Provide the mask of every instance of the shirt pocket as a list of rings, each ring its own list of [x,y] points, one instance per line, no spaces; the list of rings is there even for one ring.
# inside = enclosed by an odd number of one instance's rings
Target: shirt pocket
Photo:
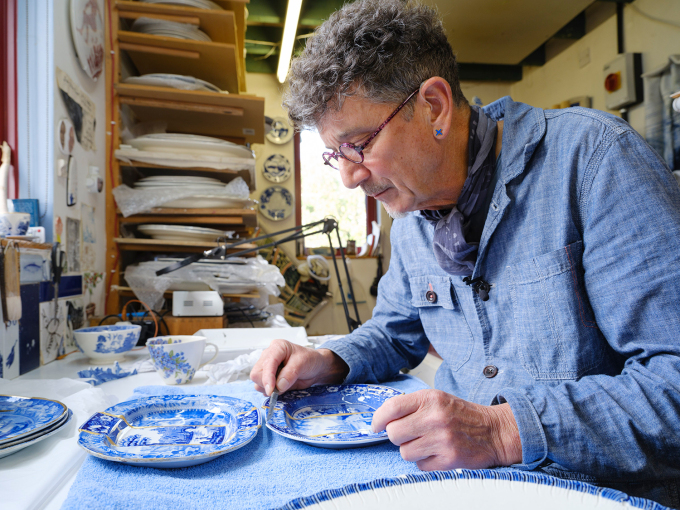
[[[410,287],[412,298],[412,305],[417,309],[425,335],[452,371],[456,371],[468,361],[471,355],[473,346],[473,340],[470,328],[458,302],[453,285],[448,277],[438,276],[419,276],[410,278]],[[435,294],[437,299],[432,302],[427,300],[427,294],[431,289]]]
[[[584,286],[582,261],[583,243],[579,241],[558,250],[540,255],[517,265],[509,267],[511,293],[519,355],[524,367],[535,379],[577,379],[602,363],[605,355],[606,341],[595,321]]]

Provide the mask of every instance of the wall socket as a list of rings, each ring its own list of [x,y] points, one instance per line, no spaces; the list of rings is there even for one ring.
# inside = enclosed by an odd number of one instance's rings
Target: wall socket
[[[615,59],[604,66],[603,72],[605,92],[605,102],[606,108],[613,110],[619,109],[639,103],[643,101],[642,86],[642,68],[641,53],[625,53],[620,55]]]

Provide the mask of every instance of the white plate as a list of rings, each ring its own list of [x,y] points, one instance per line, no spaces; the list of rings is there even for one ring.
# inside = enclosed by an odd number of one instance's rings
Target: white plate
[[[284,144],[290,141],[294,135],[294,129],[290,124],[287,118],[283,117],[273,117],[272,128],[266,135],[266,138],[271,142],[278,145]]]
[[[151,18],[141,17],[135,20],[130,29],[134,32],[172,37],[211,42],[210,37],[204,32],[193,25]]]
[[[245,208],[250,207],[255,204],[254,200],[233,198],[216,195],[203,194],[185,198],[173,200],[163,204],[159,207],[166,208]]]
[[[156,182],[160,181],[165,182],[171,182],[204,183],[212,183],[225,185],[219,179],[207,177],[195,176],[189,176],[179,175],[175,176],[171,175],[160,175],[158,176],[152,176],[143,178],[136,182],[139,182],[137,183]]]
[[[220,293],[225,294],[240,294],[249,293],[265,286],[265,284],[260,282],[246,281],[232,281],[222,278],[216,278]]]
[[[261,214],[273,221],[280,221],[289,217],[294,210],[294,199],[291,193],[286,189],[280,186],[272,186],[264,191],[260,197],[260,205],[259,210]]]
[[[336,385],[316,386],[303,390],[291,390],[279,396],[271,418],[266,424],[269,429],[285,437],[314,446],[337,449],[365,446],[386,441],[388,437],[386,431],[375,433],[371,432],[371,424],[374,412],[388,399],[404,393],[391,387],[365,384],[352,384],[348,385]],[[268,397],[262,407],[268,408],[270,399]]]
[[[190,184],[186,183],[167,183],[159,182],[157,183],[136,183],[133,188],[140,189],[150,189],[152,190],[160,188],[179,188],[200,191],[206,191],[210,193],[223,189],[226,185],[222,184],[202,183],[194,183]]]
[[[139,231],[155,239],[168,240],[199,240],[209,242],[214,241],[220,237],[230,237],[229,232],[206,228],[187,226],[146,224],[137,226]],[[231,235],[234,235],[232,230]]]
[[[124,83],[141,85],[165,87],[186,90],[202,90],[214,92],[222,92],[219,88],[212,84],[194,77],[181,75],[167,74],[155,73],[157,74],[148,74],[140,76],[132,76],[125,79]]]
[[[264,161],[263,174],[270,182],[279,183],[286,181],[292,174],[292,168],[290,163],[286,157],[280,154],[273,154]]]
[[[168,152],[177,153],[187,153],[210,154],[221,156],[226,156],[253,159],[253,154],[251,150],[246,147],[215,138],[196,135],[186,135],[175,133],[167,133],[163,134],[158,134],[144,135],[131,140],[128,144],[139,150]]]
[[[103,70],[104,60],[104,31],[102,18],[103,16],[99,9],[100,2],[89,0],[70,0],[70,21],[72,41],[79,61],[82,68],[89,77],[96,81]]]
[[[235,398],[211,395],[185,395],[154,396],[121,403],[93,415],[79,428],[78,444],[90,454],[100,458],[132,465],[160,468],[178,468],[204,463],[248,444],[256,435],[261,425],[260,412],[249,402]]]

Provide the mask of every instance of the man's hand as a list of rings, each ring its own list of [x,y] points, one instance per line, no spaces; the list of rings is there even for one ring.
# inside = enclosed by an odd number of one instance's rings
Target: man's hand
[[[277,339],[264,351],[250,373],[250,378],[255,384],[255,389],[267,396],[271,395],[275,385],[281,393],[291,389],[303,389],[315,384],[329,384],[342,382],[349,371],[347,364],[338,356],[328,349],[314,349],[297,345],[285,340]],[[280,363],[284,363],[277,380],[276,373]]]
[[[417,463],[418,468],[425,471],[464,468],[477,469],[498,466],[508,466],[522,461],[522,450],[517,425],[509,405],[485,406],[469,402],[438,390],[422,390],[411,394],[394,397],[386,401],[374,414],[371,428],[376,432],[386,429],[390,441],[400,447],[400,452],[404,460]]]

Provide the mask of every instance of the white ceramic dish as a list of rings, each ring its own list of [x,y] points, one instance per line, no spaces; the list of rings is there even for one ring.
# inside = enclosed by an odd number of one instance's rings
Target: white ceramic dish
[[[134,32],[171,37],[207,42],[211,42],[210,37],[204,32],[195,26],[188,24],[151,18],[141,17],[135,20],[130,29]]]
[[[287,118],[283,117],[273,117],[272,128],[266,135],[267,140],[274,144],[281,145],[290,141],[294,135],[294,129],[290,124]]]
[[[293,195],[287,189],[280,186],[272,186],[264,191],[260,197],[259,212],[269,219],[275,221],[280,221],[289,217],[295,209]]]
[[[138,225],[138,230],[143,233],[150,236],[155,239],[170,240],[191,240],[211,242],[216,240],[220,237],[230,237],[235,232],[231,231],[223,231],[215,229],[188,226],[174,225],[150,224]]]
[[[141,2],[155,4],[165,4],[178,5],[190,7],[207,9],[216,10],[223,10],[222,7],[209,0],[140,0]]]
[[[241,199],[228,197],[220,195],[206,194],[198,194],[193,196],[169,201],[161,205],[162,208],[251,208],[256,202],[250,199]]]
[[[230,280],[223,278],[215,278],[218,285],[220,294],[243,294],[252,292],[265,286],[265,284],[260,282],[232,280]]]
[[[186,90],[217,92],[222,92],[219,88],[210,83],[191,76],[157,73],[152,73],[140,76],[132,76],[125,79],[123,83],[138,85],[154,86]]]
[[[386,386],[361,384],[316,386],[303,390],[292,390],[280,395],[276,404],[272,418],[266,423],[269,429],[285,437],[314,446],[336,449],[365,446],[386,441],[388,439],[386,431],[375,433],[371,432],[371,423],[374,413],[387,399],[404,394],[400,391]],[[262,407],[268,408],[270,399],[268,397]]]
[[[101,326],[81,328],[73,332],[76,345],[81,352],[90,358],[93,363],[112,363],[115,361],[123,359],[124,353],[135,347],[141,331],[141,326],[137,325],[110,325],[108,326]]]
[[[140,183],[163,182],[192,183],[207,183],[224,185],[224,183],[218,179],[209,177],[177,175],[159,175],[157,176],[152,176],[143,178],[136,182]]]
[[[235,398],[211,395],[182,395],[175,395],[150,397],[124,402],[92,416],[79,429],[78,444],[90,454],[100,458],[132,465],[160,468],[178,468],[204,463],[248,444],[256,435],[261,425],[260,413],[252,403]]]
[[[17,236],[22,236],[26,234],[30,225],[30,221],[31,217],[30,213],[8,213],[4,214],[0,214],[0,237]]]
[[[128,144],[139,150],[168,152],[175,153],[191,153],[253,159],[253,154],[251,150],[246,147],[229,142],[220,139],[198,135],[188,135],[177,133],[166,133],[162,134],[152,134],[140,136],[130,141]]]
[[[263,174],[267,180],[276,183],[280,183],[286,181],[292,174],[292,168],[290,163],[286,157],[280,154],[273,154],[266,159],[263,168]]]

